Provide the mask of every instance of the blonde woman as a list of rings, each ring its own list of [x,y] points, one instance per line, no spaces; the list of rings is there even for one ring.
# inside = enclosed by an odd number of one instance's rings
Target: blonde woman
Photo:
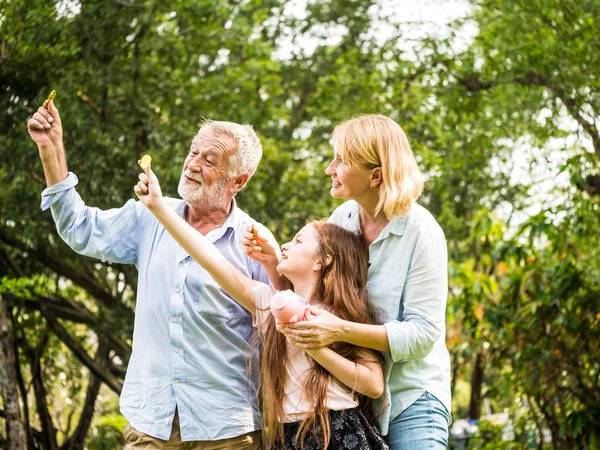
[[[341,342],[384,352],[390,357],[390,363],[386,372],[386,394],[389,404],[378,424],[392,450],[443,449],[447,447],[450,418],[450,363],[445,341],[445,312],[447,293],[447,249],[443,232],[431,214],[415,202],[423,190],[423,178],[402,127],[389,118],[381,115],[364,115],[338,125],[333,134],[334,158],[325,171],[332,178],[331,196],[348,200],[334,211],[329,221],[352,231],[360,231],[369,246],[368,296],[382,314],[383,325],[371,325],[344,320],[324,311],[317,311],[315,320],[279,327],[301,349],[315,349]],[[247,233],[243,241],[248,255],[260,261],[267,267],[274,264],[273,242]]]

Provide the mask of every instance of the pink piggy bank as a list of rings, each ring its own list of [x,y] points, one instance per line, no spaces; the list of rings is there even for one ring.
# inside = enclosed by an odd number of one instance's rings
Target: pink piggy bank
[[[290,290],[278,291],[272,298],[270,305],[270,310],[277,323],[295,323],[305,320],[305,315],[308,308],[307,302],[300,296]]]

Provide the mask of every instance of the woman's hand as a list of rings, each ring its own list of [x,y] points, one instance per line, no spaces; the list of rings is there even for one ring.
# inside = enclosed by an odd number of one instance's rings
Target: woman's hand
[[[134,192],[140,200],[147,208],[151,210],[157,206],[161,202],[163,198],[160,185],[150,166],[147,166],[143,173],[139,174],[139,182],[134,187]]]
[[[246,225],[246,230],[242,239],[242,245],[245,253],[251,258],[265,266],[276,266],[279,262],[281,258],[281,251],[279,246],[272,233],[265,227],[260,224],[256,223],[251,225]]]
[[[306,320],[295,324],[278,325],[277,329],[288,337],[289,340],[297,347],[305,350],[316,349],[328,346],[335,342],[342,341],[346,322],[333,314],[324,310],[311,308]]]

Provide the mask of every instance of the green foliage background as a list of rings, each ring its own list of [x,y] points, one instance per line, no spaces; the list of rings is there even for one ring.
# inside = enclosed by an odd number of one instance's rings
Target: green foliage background
[[[409,24],[396,24],[374,0],[309,1],[304,17],[286,15],[285,2],[274,0],[196,2],[135,0],[62,2],[6,0],[0,2],[0,289],[16,344],[19,397],[29,448],[119,448],[124,419],[118,413],[118,395],[130,351],[137,275],[132,267],[102,263],[75,255],[57,236],[50,214],[39,212],[40,193],[46,185],[36,149],[27,134],[25,123],[53,88],[63,122],[69,167],[80,179],[78,190],[87,203],[102,208],[118,207],[131,197],[138,171],[136,160],[149,152],[166,193],[175,196],[183,159],[203,117],[253,124],[262,138],[265,152],[259,171],[237,199],[240,206],[285,241],[310,217],[326,217],[335,207],[324,170],[331,155],[330,136],[334,125],[359,113],[384,113],[405,128],[428,182],[421,202],[436,216],[446,233],[450,255],[450,282],[447,337],[453,364],[454,417],[480,417],[488,409],[508,412],[517,430],[518,448],[539,444],[542,428],[552,435],[552,449],[598,448],[600,442],[600,259],[597,237],[599,208],[600,4],[597,0],[471,0],[469,14],[451,24],[449,37],[423,37],[408,51],[406,43],[413,40]],[[374,31],[383,24],[392,24],[397,34],[382,42]],[[469,27],[477,29],[473,40],[462,50],[455,44]],[[337,29],[338,39],[318,39]]]

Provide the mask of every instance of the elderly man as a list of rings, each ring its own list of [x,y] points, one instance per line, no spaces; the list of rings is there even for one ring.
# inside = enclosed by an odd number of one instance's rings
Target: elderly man
[[[129,423],[123,435],[133,448],[154,449],[260,449],[260,419],[254,380],[248,378],[247,365],[249,355],[256,356],[249,341],[253,332],[251,315],[223,292],[201,267],[180,247],[141,203],[131,200],[120,208],[104,211],[86,206],[76,191],[77,176],[67,171],[60,116],[53,102],[46,101],[28,122],[28,131],[38,147],[48,187],[42,194],[42,210],[50,208],[59,234],[72,249],[81,254],[112,262],[136,264],[139,274],[132,352],[120,401],[121,410]],[[171,200],[172,208],[199,232],[211,240],[228,260],[244,273],[257,280],[269,281],[263,268],[244,254],[240,243],[245,227],[252,219],[237,207],[234,198],[255,172],[262,154],[261,142],[251,127],[227,122],[206,121],[194,138],[184,164],[178,191],[183,200]]]

